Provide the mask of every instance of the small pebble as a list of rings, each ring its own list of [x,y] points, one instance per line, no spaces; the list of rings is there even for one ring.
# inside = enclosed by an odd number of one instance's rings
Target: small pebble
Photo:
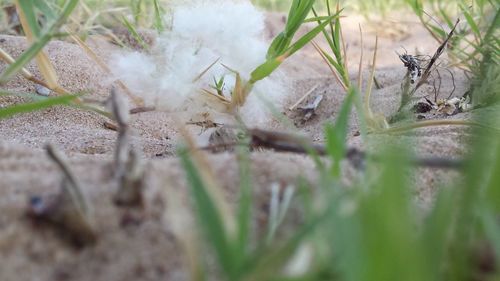
[[[51,92],[51,90],[41,85],[37,84],[35,84],[35,90],[37,94],[44,96],[49,96]]]

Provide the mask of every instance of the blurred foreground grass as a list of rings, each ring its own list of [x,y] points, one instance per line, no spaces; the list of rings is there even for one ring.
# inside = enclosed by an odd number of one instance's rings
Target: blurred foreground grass
[[[341,43],[337,30],[341,28],[336,18],[318,15],[314,19],[322,29],[310,34],[311,38],[299,39],[297,44],[291,44],[294,32],[280,34],[269,49],[264,75],[278,67],[281,59],[296,51],[321,30],[330,41],[333,55],[329,60],[345,83],[347,95],[335,125],[331,123],[325,131],[328,150],[327,161],[317,159],[317,168],[321,176],[318,186],[309,186],[298,181],[296,187],[288,187],[282,192],[274,189],[270,200],[269,223],[266,236],[258,237],[252,234],[253,206],[248,150],[242,149],[237,152],[241,174],[240,201],[237,211],[229,213],[215,197],[208,169],[197,155],[182,150],[179,154],[186,171],[198,224],[199,235],[192,236],[205,242],[192,259],[193,278],[214,279],[212,273],[225,280],[348,280],[357,281],[416,280],[500,280],[500,136],[497,130],[471,128],[473,135],[458,178],[439,189],[429,212],[423,215],[415,205],[412,191],[414,187],[407,176],[418,172],[411,163],[413,158],[408,147],[379,147],[376,158],[368,158],[362,175],[349,186],[341,181],[342,167],[341,163],[346,147],[347,123],[352,110],[358,110],[361,124],[366,124],[358,91],[345,73],[342,61]],[[100,15],[109,15],[120,23],[125,8],[129,29],[147,27],[162,31],[161,15],[168,11],[159,1],[82,1],[76,12],[71,13],[78,1],[46,1],[60,8],[50,13],[42,2],[19,0],[28,22],[22,26],[32,29],[32,46],[3,72],[0,81],[7,81],[31,60],[40,55],[44,45],[51,40],[60,37],[60,27],[67,18],[72,25],[71,18],[90,12],[96,16],[81,24],[90,27],[107,23],[98,19]],[[472,52],[472,56],[457,57],[468,69],[474,79],[471,83],[471,95],[481,101],[480,105],[495,110],[473,111],[474,121],[499,128],[498,93],[499,72],[498,63],[498,37],[493,36],[498,29],[498,2],[476,1],[493,9],[492,13],[477,10],[468,17],[462,38],[468,47],[455,46],[463,52]],[[290,15],[296,15],[287,24],[287,29],[294,31],[304,22],[312,7],[305,1],[256,1],[258,5],[275,10],[287,9],[292,4]],[[58,104],[69,104],[73,99],[63,94],[61,97],[38,100],[0,110],[0,119]],[[277,238],[276,234],[290,206],[299,206],[303,211],[302,223]],[[359,1],[366,13],[400,4],[394,1]],[[421,2],[408,0],[418,16],[422,9]],[[494,14],[491,20],[478,24],[474,22],[481,16]],[[32,95],[3,91],[1,95],[22,95],[32,100]],[[316,11],[331,11],[322,0]],[[49,28],[39,28],[40,12]],[[45,78],[58,83],[47,68]],[[370,135],[364,135],[365,140],[370,142]],[[467,38],[470,33],[474,38],[474,42]]]

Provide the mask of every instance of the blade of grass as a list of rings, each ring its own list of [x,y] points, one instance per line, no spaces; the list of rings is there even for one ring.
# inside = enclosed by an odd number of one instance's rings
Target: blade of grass
[[[221,58],[220,57],[218,58],[207,67],[198,75],[192,80],[193,83],[197,81],[203,77],[206,72],[208,72],[216,63],[220,61]]]
[[[498,224],[497,213],[491,208],[482,208],[480,216],[480,220],[484,230],[486,237],[491,244],[496,257],[500,256],[500,225]],[[495,260],[495,268],[498,268],[500,265],[500,260],[497,258]]]
[[[370,76],[368,82],[367,90],[366,91],[364,103],[365,107],[365,111],[367,116],[367,118],[369,118],[373,115],[370,106],[370,101],[373,83],[374,75],[376,66],[376,62],[378,46],[378,36],[376,37],[374,53],[373,55],[372,66],[370,73]]]
[[[360,58],[358,70],[358,87],[359,91],[362,91],[362,72],[363,64],[362,66],[363,60],[363,55],[364,47],[363,38],[363,34],[361,26],[361,24],[359,24],[360,40]]]
[[[249,258],[243,269],[243,273],[247,280],[268,280],[272,277],[278,276],[285,264],[286,264],[293,253],[311,234],[324,223],[330,219],[332,214],[336,207],[332,204],[309,220],[295,232],[291,238],[275,243],[270,247],[261,245],[259,249],[257,249],[253,256]]]
[[[246,257],[248,253],[250,233],[251,233],[251,222],[252,214],[251,210],[252,206],[252,195],[250,167],[249,150],[243,147],[237,148],[240,179],[240,196],[238,212],[238,236],[236,248],[236,257]],[[243,264],[243,260],[239,262]]]
[[[442,269],[447,258],[447,250],[449,246],[449,241],[450,233],[453,229],[455,222],[455,209],[457,197],[454,191],[443,189],[438,194],[437,199],[431,212],[425,220],[423,227],[422,239],[424,246],[425,244],[427,260],[426,261],[430,270],[430,274],[434,276],[434,280],[438,280],[442,279]]]
[[[350,81],[346,66],[347,66],[346,62],[343,57],[345,57],[345,45],[342,36],[341,30],[340,15],[335,22],[336,23],[330,22],[328,28],[330,29],[329,34],[325,28],[322,33],[327,41],[335,59],[323,50],[322,58],[324,55],[333,66],[334,66],[342,80],[342,84],[346,86],[344,88],[347,92],[347,87],[349,89]],[[329,0],[325,0],[326,8],[329,15],[333,14],[332,13]],[[340,8],[339,3],[337,3],[337,16],[344,10]],[[315,9],[313,9],[313,14],[317,17],[317,13]],[[342,44],[340,43],[342,39]]]
[[[144,50],[149,50],[149,47],[143,39],[142,36],[140,36],[135,27],[129,22],[125,16],[123,16],[122,19],[123,23],[129,32],[133,37],[140,45]]]
[[[342,70],[341,68],[329,54],[320,47],[317,43],[314,42],[312,43],[315,49],[329,68],[333,75],[336,79],[338,83],[342,86],[342,88],[346,91],[348,90],[342,79],[340,78],[339,74]]]
[[[85,43],[79,37],[72,33],[69,33],[72,40],[79,46],[83,49],[88,56],[90,58],[107,74],[111,76],[111,71],[104,61]],[[137,106],[142,106],[145,102],[139,97],[135,96],[125,84],[119,79],[116,83],[134,103]],[[69,32],[66,28],[65,30]]]
[[[331,174],[336,178],[340,178],[340,161],[345,158],[346,152],[346,139],[348,132],[348,124],[354,100],[357,95],[357,91],[351,87],[344,101],[340,111],[336,119],[335,126],[327,125],[325,129],[327,149],[328,153],[332,158]]]
[[[54,4],[56,3],[50,3],[50,1],[31,1],[31,4],[36,6],[42,13],[49,23],[53,22],[53,21],[57,20],[57,14],[55,13]]]
[[[302,48],[312,40],[318,33],[322,31],[331,20],[332,20],[339,15],[337,14],[331,16],[326,20],[319,25],[314,28],[299,39],[285,50],[282,55],[269,59],[264,63],[257,67],[251,74],[250,83],[253,84],[258,81],[270,75],[274,70],[278,68],[285,59],[289,57]]]
[[[280,225],[283,221],[286,215],[292,198],[294,193],[294,188],[288,185],[282,195],[281,194],[279,185],[275,184],[271,186],[271,197],[269,211],[269,219],[268,232],[266,238],[266,243],[271,245],[275,237],[277,231]]]
[[[37,18],[34,9],[33,11],[34,6],[32,2],[28,0],[17,0],[16,5],[20,21],[29,43],[33,43],[35,41],[40,37],[40,28],[38,24]],[[47,83],[51,89],[56,89],[60,88],[57,75],[48,57],[44,51],[40,50],[38,54],[35,56],[40,72],[47,82]]]
[[[46,83],[44,81],[40,80],[37,78],[30,72],[25,68],[21,68],[21,72],[22,76],[31,81],[47,88],[51,87]],[[0,59],[4,61],[8,64],[16,63],[15,62],[15,60],[5,51],[1,48],[0,49]]]
[[[342,61],[343,62],[344,68],[345,81],[344,81],[349,87],[350,85],[350,80],[349,80],[347,72],[348,68],[348,62],[345,42],[341,25],[340,19],[337,19],[336,24],[336,30],[338,27],[339,38],[336,40],[339,40],[341,44],[342,48],[342,55],[340,56],[339,65]],[[341,12],[340,6],[340,2],[338,0],[337,2],[337,13]]]
[[[36,14],[34,10],[35,5],[32,1],[28,0],[16,0],[16,9],[24,31],[28,38],[36,38],[40,36],[40,27],[39,27]]]
[[[160,5],[158,0],[153,0],[154,8],[154,12],[155,17],[154,26],[158,33],[162,33],[165,29],[163,22],[163,12]]]
[[[4,84],[14,75],[18,72],[30,61],[35,57],[52,38],[53,34],[57,32],[59,27],[61,27],[74,9],[78,3],[78,0],[67,0],[64,7],[56,22],[49,26],[43,35],[36,39],[30,47],[17,58],[16,62],[10,65],[0,76],[0,85]]]
[[[57,105],[70,105],[70,102],[78,97],[74,95],[63,95],[65,96],[60,96],[52,98],[49,98],[34,102],[30,103],[25,103],[8,107],[0,110],[0,119],[6,118],[16,114],[25,113],[43,109],[49,107]]]
[[[190,192],[194,201],[195,210],[198,221],[208,241],[214,248],[218,261],[222,268],[228,276],[234,276],[236,267],[235,266],[235,259],[232,248],[223,223],[222,218],[202,179],[196,167],[186,152],[182,152],[180,153],[182,164],[186,172],[187,178],[190,188]]]
[[[475,37],[477,43],[478,41],[479,43],[479,38],[481,38],[481,33],[476,23],[468,9],[461,3],[459,5],[461,11],[465,18]]]
[[[8,90],[0,89],[0,96],[14,96],[24,98],[26,98],[37,101],[43,100],[48,98],[37,94],[33,93],[27,93],[13,92]]]
[[[290,8],[285,28],[285,30],[278,35],[273,41],[270,46],[267,53],[266,59],[269,60],[275,58],[284,54],[286,49],[288,49],[291,42],[295,34],[306,18],[310,11],[315,1],[313,0],[294,0]]]

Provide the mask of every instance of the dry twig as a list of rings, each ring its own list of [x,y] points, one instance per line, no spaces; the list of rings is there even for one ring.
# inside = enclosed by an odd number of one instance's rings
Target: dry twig
[[[311,141],[304,137],[293,134],[257,129],[248,129],[247,133],[250,137],[250,141],[249,145],[254,148],[259,148],[272,149],[276,151],[304,154],[315,153],[323,157],[329,153],[324,145],[311,143]],[[454,159],[435,157],[420,157],[411,160],[411,164],[416,166],[432,168],[441,168],[458,169],[463,167],[463,161],[459,159]],[[376,161],[381,157],[361,151],[356,148],[348,148],[345,157],[356,167],[363,167],[364,161],[368,158]],[[216,151],[217,148],[241,145],[241,142],[231,142],[216,145],[218,147],[212,146],[203,147],[204,150]]]
[[[416,92],[417,89],[421,87],[424,83],[426,83],[433,69],[433,66],[444,51],[449,41],[453,35],[456,28],[460,20],[458,18],[454,26],[450,32],[449,32],[447,37],[441,44],[437,49],[433,56],[431,57],[430,61],[416,86],[415,87],[410,94],[411,95]]]
[[[142,162],[138,152],[133,148],[130,142],[130,136],[128,123],[129,119],[129,111],[123,100],[117,94],[113,88],[111,91],[111,102],[113,114],[115,117],[117,124],[118,135],[115,156],[115,177],[118,181],[119,185],[119,189],[114,198],[114,202],[119,205],[142,206],[143,201],[142,192],[144,181],[144,171]]]
[[[46,147],[49,156],[58,166],[63,173],[62,189],[58,194],[43,198],[39,196],[32,197],[30,201],[29,212],[30,216],[37,221],[44,222],[49,222],[62,232],[64,237],[68,237],[78,246],[83,246],[95,243],[97,239],[97,235],[92,218],[92,214],[88,200],[82,190],[76,178],[71,171],[63,155],[58,151],[51,144]]]

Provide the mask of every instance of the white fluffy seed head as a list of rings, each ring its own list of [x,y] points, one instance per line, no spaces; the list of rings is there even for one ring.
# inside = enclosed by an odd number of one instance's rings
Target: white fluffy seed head
[[[170,25],[167,31],[159,35],[154,46],[149,54],[130,52],[115,55],[112,64],[115,78],[121,80],[136,94],[142,97],[146,102],[165,110],[190,110],[195,114],[201,110],[206,110],[206,96],[200,92],[201,88],[210,89],[209,85],[213,85],[213,80],[225,76],[225,94],[229,96],[235,82],[235,75],[221,64],[223,64],[239,72],[243,79],[248,79],[252,70],[265,61],[268,44],[263,40],[264,20],[263,14],[250,3],[218,0],[198,0],[174,5],[170,17],[164,20]],[[264,97],[269,103],[280,108],[283,90],[279,73],[275,74],[256,84],[246,103],[240,110],[243,117],[256,123],[261,123],[269,119],[268,109],[259,99],[257,93]],[[211,68],[197,81],[192,81],[206,68],[220,57],[220,61]]]

